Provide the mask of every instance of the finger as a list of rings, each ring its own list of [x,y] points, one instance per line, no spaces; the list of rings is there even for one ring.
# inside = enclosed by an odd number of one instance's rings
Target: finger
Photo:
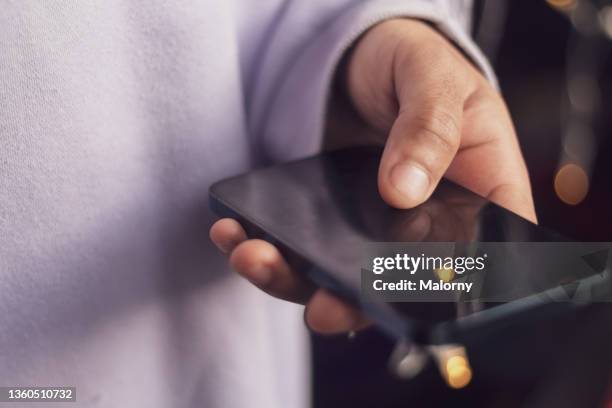
[[[532,222],[537,224],[538,222],[532,197],[531,191],[523,188],[524,186],[520,184],[507,184],[497,186],[488,196],[489,200],[502,206],[510,210]]]
[[[241,225],[236,220],[228,218],[217,221],[211,228],[209,234],[212,241],[223,253],[229,254],[234,248],[247,239],[247,235]]]
[[[321,289],[316,291],[308,303],[305,310],[305,318],[306,324],[313,330],[325,334],[330,334],[339,333],[362,329],[366,327],[370,324],[366,317],[359,311],[325,290]]]
[[[498,141],[459,152],[448,173],[448,178],[485,197],[491,201],[535,223],[537,219],[528,175],[519,149],[502,141]],[[472,174],[471,178],[468,174]]]
[[[247,240],[237,246],[231,254],[230,261],[232,268],[260,289],[273,296],[281,299],[304,304],[310,297],[315,289],[313,284],[290,268],[276,247],[263,240]]]
[[[446,84],[446,89],[420,89],[412,90],[401,97],[399,113],[391,129],[381,161],[378,180],[380,193],[387,203],[398,208],[412,208],[422,203],[429,197],[455,157],[461,141],[461,130],[464,98],[461,90],[454,80],[441,81]],[[440,84],[431,85],[439,88]]]
[[[464,117],[464,139],[466,143],[462,146],[447,173],[448,178],[533,222],[537,221],[528,172],[516,136],[510,116],[501,98],[489,92],[482,92],[474,96],[466,106]]]

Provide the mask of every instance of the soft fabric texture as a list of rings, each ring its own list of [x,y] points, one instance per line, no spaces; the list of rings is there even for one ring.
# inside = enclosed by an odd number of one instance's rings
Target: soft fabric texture
[[[452,39],[491,77],[490,69],[467,35],[470,9],[467,1],[250,0],[100,1],[23,1],[1,1],[0,26],[0,385],[76,385],[78,403],[66,407],[308,407],[310,391],[308,343],[300,307],[268,297],[229,272],[226,261],[208,241],[208,230],[213,220],[207,205],[207,188],[213,181],[248,170],[265,159],[287,160],[319,151],[327,94],[334,69],[344,50],[372,24],[392,16],[413,16],[431,20]]]

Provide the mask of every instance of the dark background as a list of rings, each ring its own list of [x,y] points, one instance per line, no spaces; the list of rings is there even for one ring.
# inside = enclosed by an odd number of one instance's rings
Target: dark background
[[[561,108],[566,97],[565,82],[567,41],[572,28],[570,21],[542,0],[514,0],[508,2],[508,14],[495,66],[503,93],[513,118],[530,173],[536,207],[540,223],[562,233],[571,239],[583,241],[612,241],[612,103],[612,75],[610,54],[612,41],[607,41],[608,53],[600,70],[604,73],[600,78],[602,99],[595,129],[597,144],[590,189],[584,201],[575,206],[566,205],[556,196],[553,184],[561,148],[562,119]]]
[[[386,365],[393,345],[373,329],[359,333],[352,341],[343,336],[329,337],[313,335],[314,407],[375,407],[466,406],[511,407],[528,403],[536,406],[545,401],[560,406],[590,406],[602,398],[609,383],[612,358],[610,351],[610,333],[600,328],[612,326],[612,307],[597,305],[552,327],[515,327],[502,339],[488,339],[496,345],[485,344],[475,353],[468,349],[474,368],[474,382],[462,390],[451,390],[442,381],[435,367],[431,363],[416,380],[405,382],[392,378]],[[600,80],[601,99],[593,125],[596,156],[590,165],[590,186],[586,198],[577,205],[567,205],[555,193],[554,180],[559,167],[564,122],[563,109],[567,103],[566,78],[568,46],[573,29],[570,20],[543,0],[507,0],[507,16],[499,27],[504,33],[495,52],[490,55],[498,76],[502,92],[509,106],[530,172],[539,223],[575,240],[586,241],[612,241],[612,100],[612,82],[610,54],[612,41],[602,39],[604,54]],[[547,336],[554,339],[548,346],[534,351],[531,346],[534,336]],[[581,379],[589,379],[589,384],[580,385]]]

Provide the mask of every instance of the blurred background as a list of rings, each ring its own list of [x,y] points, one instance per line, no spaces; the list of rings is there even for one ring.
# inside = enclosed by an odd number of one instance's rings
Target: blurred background
[[[612,1],[596,0],[476,0],[474,36],[495,67],[503,94],[509,106],[529,169],[540,224],[580,241],[612,241]],[[510,339],[499,339],[494,348],[489,345],[470,356],[475,369],[473,381],[462,390],[454,390],[445,385],[435,367],[431,363],[417,379],[407,382],[395,379],[385,363],[394,346],[374,330],[365,331],[354,338],[313,336],[314,407],[345,407],[472,406],[500,407],[529,406],[605,406],[603,401],[612,401],[611,385],[612,349],[609,344],[612,325],[612,306],[600,305],[583,312],[584,316],[572,316],[558,334],[558,341],[530,356],[517,350],[529,350],[531,338],[546,327],[516,327]]]
[[[493,63],[499,78],[502,91],[513,117],[531,176],[534,195],[540,223],[562,233],[571,239],[586,241],[612,241],[612,69],[612,1],[562,0],[492,0],[479,3],[480,17],[475,36]]]

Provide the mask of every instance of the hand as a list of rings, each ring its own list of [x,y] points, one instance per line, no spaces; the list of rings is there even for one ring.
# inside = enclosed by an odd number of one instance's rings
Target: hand
[[[444,176],[532,221],[536,221],[528,174],[506,106],[498,93],[460,52],[432,27],[420,21],[405,19],[382,22],[366,33],[356,45],[349,58],[345,74],[349,99],[367,126],[385,146],[378,173],[379,192],[387,203],[398,208],[411,208],[422,203],[429,197],[440,180]],[[240,225],[232,219],[223,219],[214,224],[210,232],[211,238],[221,250],[229,254],[231,266],[240,274],[270,295],[306,304],[305,320],[312,329],[327,333],[359,329],[367,324],[367,320],[357,311],[324,290],[317,289],[291,270],[275,247],[261,240],[249,240]]]

